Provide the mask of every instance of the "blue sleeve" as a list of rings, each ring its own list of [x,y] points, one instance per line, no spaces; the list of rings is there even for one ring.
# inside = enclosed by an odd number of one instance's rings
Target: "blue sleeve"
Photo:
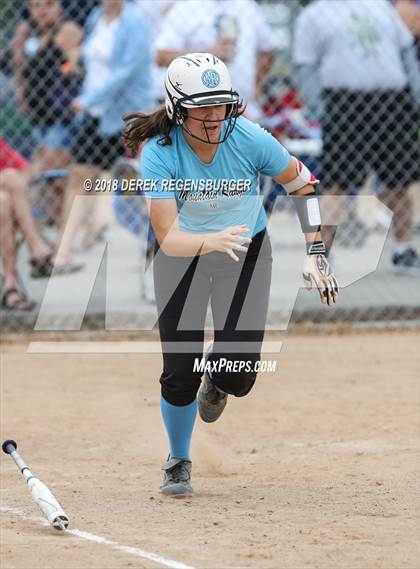
[[[156,142],[149,141],[143,148],[141,154],[140,171],[146,187],[151,189],[145,192],[145,196],[152,199],[175,198],[175,191],[167,189],[168,182],[174,178],[168,154],[165,150],[165,147],[161,147],[157,146]]]
[[[128,81],[136,74],[145,73],[149,73],[152,60],[151,50],[150,33],[145,21],[139,13],[133,13],[133,19],[129,22],[123,22],[119,24],[125,26],[122,32],[118,29],[116,37],[116,41],[124,42],[124,44],[119,44],[114,46],[114,50],[118,51],[120,56],[117,61],[113,56],[111,64],[111,73],[107,82],[97,92],[84,93],[78,97],[81,103],[86,106],[93,106],[118,96],[122,88],[129,88]]]
[[[252,156],[254,156],[254,163],[258,171],[265,175],[273,177],[279,174],[286,169],[290,160],[290,154],[283,145],[262,127],[254,123],[250,123],[250,127],[252,138]]]

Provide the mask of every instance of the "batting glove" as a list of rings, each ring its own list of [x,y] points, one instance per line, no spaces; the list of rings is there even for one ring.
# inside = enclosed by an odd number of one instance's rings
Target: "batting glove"
[[[324,254],[320,252],[321,248],[318,244],[314,247],[315,244],[309,244],[307,249],[308,253],[305,260],[303,272],[303,276],[305,287],[309,290],[317,288],[320,295],[321,303],[331,305],[337,302],[338,294],[338,283],[335,277],[332,273],[328,262]]]

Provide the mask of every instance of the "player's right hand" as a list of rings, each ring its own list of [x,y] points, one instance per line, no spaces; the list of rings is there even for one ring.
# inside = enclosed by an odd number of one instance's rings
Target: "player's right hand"
[[[237,262],[240,260],[234,252],[235,251],[247,252],[248,248],[245,244],[251,243],[252,239],[243,235],[250,232],[248,227],[244,225],[235,226],[229,227],[221,231],[209,234],[207,240],[207,245],[210,250],[227,253],[231,258]]]

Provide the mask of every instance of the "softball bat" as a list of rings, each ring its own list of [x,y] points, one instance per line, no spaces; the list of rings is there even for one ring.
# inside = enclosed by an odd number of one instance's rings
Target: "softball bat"
[[[64,532],[70,523],[68,517],[59,503],[46,484],[34,476],[17,451],[17,443],[12,440],[5,440],[2,445],[2,449],[5,453],[10,455],[20,470],[27,483],[28,488],[35,501],[54,529],[60,532]]]

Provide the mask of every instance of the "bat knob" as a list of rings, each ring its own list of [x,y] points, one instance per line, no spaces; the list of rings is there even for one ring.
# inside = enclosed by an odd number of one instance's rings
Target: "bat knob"
[[[64,515],[60,515],[55,518],[52,522],[52,526],[55,530],[63,532],[68,528],[69,522],[68,518]]]
[[[2,449],[6,454],[10,454],[12,451],[17,449],[17,443],[13,440],[5,440],[2,445]],[[8,449],[8,447],[9,445],[15,448],[12,449]]]

